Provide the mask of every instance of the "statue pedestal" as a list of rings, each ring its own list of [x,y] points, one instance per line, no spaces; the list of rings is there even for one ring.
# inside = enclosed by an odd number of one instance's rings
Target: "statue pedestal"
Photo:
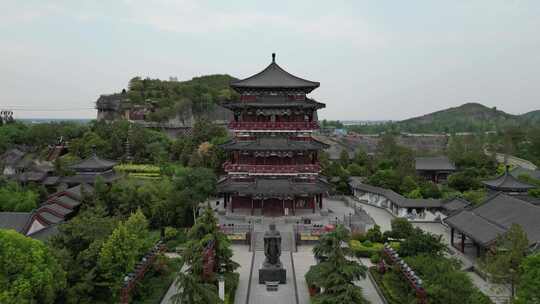
[[[259,269],[259,284],[264,284],[267,282],[278,282],[281,284],[286,284],[286,270],[279,265],[281,267],[273,267],[275,266],[265,267]]]

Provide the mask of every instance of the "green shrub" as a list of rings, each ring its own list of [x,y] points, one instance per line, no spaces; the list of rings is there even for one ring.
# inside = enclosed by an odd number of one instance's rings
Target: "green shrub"
[[[373,245],[373,243],[369,240],[364,240],[366,241],[362,242],[362,245],[366,247],[372,247]]]
[[[374,264],[377,264],[380,260],[380,255],[379,253],[375,253],[370,257],[370,261]]]
[[[172,227],[165,227],[165,239],[167,240],[171,240],[175,238],[178,234],[178,230]]]
[[[351,249],[354,253],[356,257],[361,257],[370,258],[373,254],[377,254],[382,250],[384,245],[381,243],[371,243],[371,246],[366,246],[362,243],[358,241],[354,240],[351,240],[349,245]]]
[[[356,240],[362,242],[366,240],[366,235],[364,233],[358,232],[353,232],[351,235],[351,239],[354,240]]]
[[[369,229],[366,234],[367,239],[371,241],[372,242],[382,242],[383,240],[383,236],[380,229],[380,226],[375,224],[373,228]]]
[[[227,304],[233,304],[235,301],[235,296],[236,290],[238,286],[239,280],[239,274],[235,272],[236,273],[227,273],[224,275],[225,285],[225,299],[224,303]]]

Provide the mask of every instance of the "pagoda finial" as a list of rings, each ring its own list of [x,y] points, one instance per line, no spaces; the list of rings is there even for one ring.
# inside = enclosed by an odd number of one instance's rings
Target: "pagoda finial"
[[[274,63],[275,62],[276,54],[274,53],[272,53],[272,62]]]

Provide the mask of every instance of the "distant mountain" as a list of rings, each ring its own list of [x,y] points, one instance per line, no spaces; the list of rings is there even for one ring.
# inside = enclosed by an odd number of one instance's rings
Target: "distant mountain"
[[[536,110],[534,111],[528,112],[524,114],[523,113],[520,117],[523,122],[530,124],[539,124],[540,122],[540,110]]]
[[[467,103],[459,106],[404,120],[396,123],[400,130],[405,131],[419,133],[444,132],[464,132],[487,131],[493,131],[508,126],[519,125],[536,121],[540,121],[540,111],[535,111],[520,115],[513,115],[497,109],[496,107],[490,108],[478,103]]]

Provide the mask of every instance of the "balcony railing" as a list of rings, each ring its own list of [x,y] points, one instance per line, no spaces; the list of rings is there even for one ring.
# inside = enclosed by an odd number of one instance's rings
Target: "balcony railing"
[[[227,172],[246,172],[250,174],[284,174],[307,173],[319,173],[321,170],[321,166],[318,164],[310,164],[288,165],[259,165],[237,164],[233,164],[229,162],[224,162],[224,170]]]
[[[259,131],[270,130],[288,130],[295,131],[310,130],[314,130],[319,129],[318,123],[314,121],[310,122],[239,122],[231,121],[228,127],[233,130],[255,130]]]

